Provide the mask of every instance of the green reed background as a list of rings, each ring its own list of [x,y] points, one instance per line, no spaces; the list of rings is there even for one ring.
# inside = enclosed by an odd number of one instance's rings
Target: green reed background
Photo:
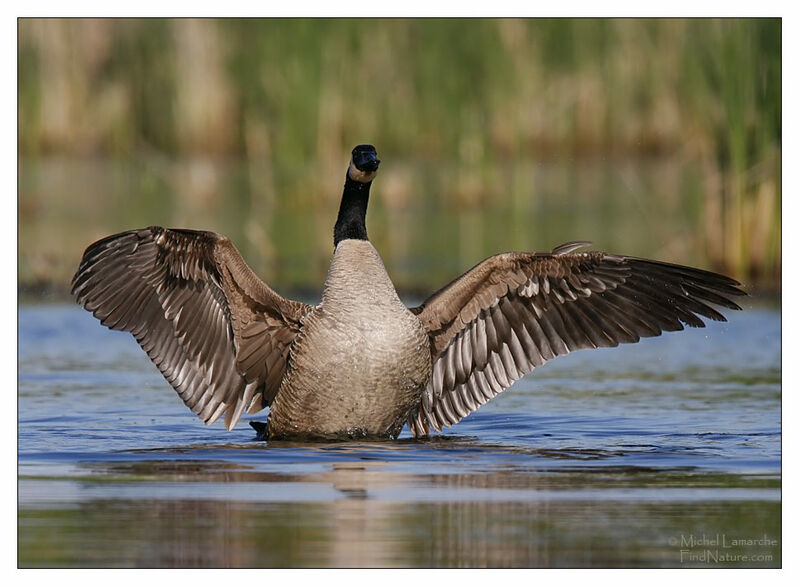
[[[509,249],[545,250],[569,239],[589,239],[606,250],[696,264],[727,272],[753,285],[775,286],[780,281],[781,21],[776,19],[681,20],[601,19],[502,19],[48,20],[19,20],[19,275],[22,286],[49,284],[63,292],[86,244],[113,231],[151,224],[213,229],[230,235],[260,275],[277,287],[320,287],[332,249],[332,227],[350,148],[361,141],[375,144],[384,163],[374,189],[367,229],[400,287],[415,289],[437,287],[487,255]]]

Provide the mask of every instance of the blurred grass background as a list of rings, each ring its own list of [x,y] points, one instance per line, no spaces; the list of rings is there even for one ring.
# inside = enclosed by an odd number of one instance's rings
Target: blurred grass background
[[[367,228],[399,289],[419,293],[438,287],[488,255],[505,250],[548,250],[566,240],[588,239],[600,249],[697,265],[731,274],[752,287],[776,288],[780,283],[781,113],[781,21],[777,19],[536,19],[402,19],[146,20],[20,19],[18,47],[19,147],[19,279],[21,291],[64,294],[84,248],[95,239],[117,231],[154,224],[214,230],[230,235],[253,268],[277,289],[319,291],[332,251],[332,230],[351,147],[366,141],[376,145],[383,163],[371,199]]]

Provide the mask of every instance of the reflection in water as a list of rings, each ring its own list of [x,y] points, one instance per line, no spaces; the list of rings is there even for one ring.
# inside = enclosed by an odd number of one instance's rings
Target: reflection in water
[[[394,552],[396,544],[387,538],[392,535],[393,521],[386,504],[369,499],[369,489],[392,484],[391,478],[381,474],[381,464],[375,463],[342,462],[334,464],[330,471],[320,476],[320,482],[330,482],[334,488],[342,494],[343,498],[335,500],[327,510],[329,515],[330,549],[324,566],[355,568],[396,566],[403,555]]]
[[[95,500],[67,510],[22,510],[20,518],[20,565],[166,567],[510,567],[681,566],[679,550],[670,543],[670,538],[702,533],[754,538],[763,534],[780,539],[780,504],[773,502],[730,503],[713,501],[696,503],[536,502],[397,503],[345,498],[326,503],[304,504],[279,504],[227,501],[148,500]],[[757,550],[772,558],[750,566],[778,567],[782,563],[779,546]],[[752,548],[736,548],[731,553],[756,554]]]
[[[692,199],[676,195],[702,192],[701,174],[694,162],[681,157],[637,160],[623,167],[599,159],[538,161],[505,159],[503,173],[493,179],[466,177],[463,166],[428,158],[392,161],[382,170],[376,196],[370,204],[369,232],[398,288],[430,293],[487,256],[507,250],[549,250],[565,241],[588,239],[604,250],[707,266],[693,242],[702,209],[691,204]],[[230,160],[149,160],[44,158],[26,158],[20,168],[20,220],[25,229],[19,232],[20,279],[25,283],[47,280],[59,285],[68,283],[77,265],[76,257],[91,241],[115,232],[154,224],[212,230],[226,235],[235,243],[255,272],[284,294],[296,287],[319,290],[331,258],[330,237],[339,202],[338,167],[315,193],[298,184],[301,193],[278,196],[262,184],[263,159],[251,165]]]
[[[681,536],[724,533],[733,538],[780,537],[779,478],[775,475],[701,474],[693,470],[662,470],[643,467],[581,467],[546,469],[512,466],[484,472],[404,471],[405,465],[386,461],[360,459],[335,461],[296,474],[276,473],[257,466],[238,466],[222,460],[160,460],[86,464],[74,479],[80,498],[74,508],[52,510],[46,501],[20,512],[20,565],[168,567],[511,567],[686,566],[673,542]],[[305,483],[334,490],[323,500],[286,499],[286,488],[301,488]],[[747,566],[780,566],[780,546],[759,549],[766,559]],[[335,453],[365,453],[373,443],[338,443]],[[159,499],[146,498],[149,486],[175,487]],[[209,491],[195,500],[185,499],[186,483]],[[727,555],[754,555],[752,548],[727,549]],[[133,484],[140,499],[127,498],[124,488]],[[27,493],[24,479],[20,493]]]

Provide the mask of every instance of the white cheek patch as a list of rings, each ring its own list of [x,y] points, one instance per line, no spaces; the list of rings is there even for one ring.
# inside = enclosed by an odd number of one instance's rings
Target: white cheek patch
[[[348,170],[348,176],[353,180],[362,183],[367,183],[373,180],[377,174],[377,170],[371,172],[367,172],[359,170],[351,160]]]

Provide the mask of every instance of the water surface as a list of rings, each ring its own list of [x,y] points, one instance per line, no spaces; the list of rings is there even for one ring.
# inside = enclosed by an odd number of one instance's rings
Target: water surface
[[[731,321],[618,348],[578,352],[548,363],[441,436],[417,442],[405,430],[399,441],[310,444],[258,441],[245,420],[229,434],[221,423],[207,427],[188,411],[128,334],[108,331],[85,312],[73,306],[27,306],[19,310],[19,566],[362,567],[366,566],[529,567],[707,566],[775,567],[781,565],[780,312],[754,306],[732,316]],[[263,422],[265,413],[247,417]]]

